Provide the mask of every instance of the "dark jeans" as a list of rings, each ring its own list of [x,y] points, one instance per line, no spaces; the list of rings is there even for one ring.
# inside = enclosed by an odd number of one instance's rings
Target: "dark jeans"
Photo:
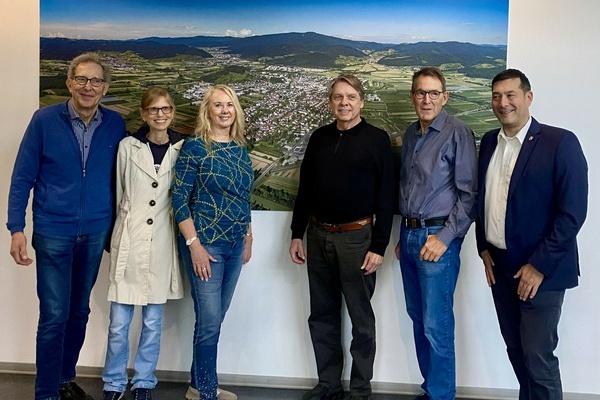
[[[318,371],[319,383],[328,387],[335,388],[340,386],[344,362],[341,334],[342,330],[341,324],[342,294],[345,300],[352,325],[352,340],[350,350],[353,359],[350,378],[351,394],[366,396],[371,394],[371,383],[376,346],[375,327],[375,317],[370,300],[374,292],[376,279],[374,274],[365,276],[360,268],[370,245],[372,226],[367,226],[359,230],[345,232],[329,233],[311,221],[307,231],[307,266],[309,280],[311,313],[308,320]]]
[[[558,344],[558,327],[565,290],[538,292],[534,298],[526,301],[519,300],[517,293],[518,280],[513,278],[508,265],[506,251],[497,249],[491,249],[490,253],[495,263],[494,270],[496,284],[492,286],[492,293],[502,335],[507,347],[508,356],[520,385],[519,400],[559,400],[563,398],[558,358],[553,354]]]
[[[84,341],[87,323],[90,310],[89,305],[90,293],[96,280],[108,232],[90,234],[77,236],[47,236],[34,233],[32,243],[36,253],[37,291],[40,304],[36,346],[36,361],[37,373],[35,385],[35,400],[59,400],[58,388],[63,384],[73,381],[76,375],[75,367]]]

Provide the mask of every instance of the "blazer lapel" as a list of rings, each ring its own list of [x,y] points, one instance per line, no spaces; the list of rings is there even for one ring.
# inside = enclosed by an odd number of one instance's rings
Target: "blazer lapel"
[[[528,162],[533,151],[540,139],[540,127],[538,122],[532,118],[532,122],[523,143],[514,168],[511,177],[508,194],[508,198],[511,198],[516,186],[523,175]]]

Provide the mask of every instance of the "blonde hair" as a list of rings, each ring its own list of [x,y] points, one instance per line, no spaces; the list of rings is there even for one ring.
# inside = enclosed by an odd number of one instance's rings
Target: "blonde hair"
[[[244,135],[245,131],[244,113],[236,93],[231,87],[223,84],[218,84],[208,88],[201,101],[199,108],[197,120],[197,125],[194,132],[195,136],[202,138],[209,149],[212,140],[210,136],[212,123],[209,117],[209,106],[210,100],[215,91],[219,90],[228,95],[233,103],[235,110],[235,118],[234,122],[230,128],[230,137],[237,145],[245,145],[246,139]]]
[[[142,110],[148,107],[160,98],[165,98],[165,99],[173,109],[175,112],[175,104],[167,90],[161,87],[149,87],[144,93],[141,98],[141,103],[140,105]]]
[[[329,100],[332,99],[334,87],[336,83],[342,82],[346,83],[357,91],[361,100],[365,100],[365,91],[363,86],[360,80],[356,76],[349,74],[342,74],[335,78],[330,81],[327,87],[327,95]]]

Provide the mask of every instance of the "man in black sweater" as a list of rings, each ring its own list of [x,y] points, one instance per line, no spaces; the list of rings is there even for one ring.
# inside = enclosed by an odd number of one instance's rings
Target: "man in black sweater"
[[[350,352],[353,358],[350,381],[351,400],[365,400],[370,398],[375,350],[375,317],[370,301],[375,289],[375,273],[382,263],[385,250],[389,240],[393,217],[393,167],[390,140],[386,132],[367,123],[359,114],[364,106],[364,90],[360,81],[353,75],[341,75],[330,82],[328,89],[329,105],[336,120],[332,123],[316,130],[310,138],[301,167],[300,182],[292,220],[292,240],[289,252],[294,263],[303,264],[306,259],[309,280],[311,313],[308,321],[316,359],[319,379],[318,385],[303,396],[303,400],[334,400],[343,398],[341,379],[344,361],[341,339],[341,310],[343,294],[352,324],[352,341]],[[307,230],[307,251],[305,256],[303,237]]]

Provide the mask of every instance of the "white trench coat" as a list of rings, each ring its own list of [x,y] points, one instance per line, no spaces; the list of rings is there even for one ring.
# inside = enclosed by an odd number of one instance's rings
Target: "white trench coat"
[[[165,303],[167,299],[178,299],[183,297],[183,285],[176,243],[176,233],[178,229],[174,222],[171,202],[170,189],[174,174],[173,168],[184,141],[182,140],[170,146],[157,173],[154,166],[153,156],[147,144],[133,137],[127,137],[121,141],[118,152],[116,188],[117,213],[111,241],[108,300],[124,304],[141,305]]]

